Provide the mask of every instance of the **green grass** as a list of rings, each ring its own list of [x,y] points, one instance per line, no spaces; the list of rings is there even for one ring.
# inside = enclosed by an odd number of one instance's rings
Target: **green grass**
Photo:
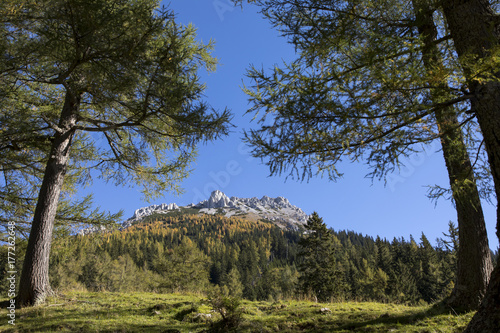
[[[68,292],[62,296],[50,298],[46,305],[16,310],[15,327],[7,323],[7,311],[5,307],[0,308],[0,332],[184,332],[208,332],[212,323],[221,320],[211,310],[202,297],[194,295],[137,293],[110,293]],[[243,319],[236,332],[427,332],[462,332],[474,313],[469,313],[458,315],[449,313],[443,308],[427,306],[414,307],[392,304],[346,302],[325,304],[298,301],[280,302],[258,302],[242,301]],[[213,319],[207,320],[198,313],[211,314]],[[321,313],[321,309],[326,307],[331,311]]]

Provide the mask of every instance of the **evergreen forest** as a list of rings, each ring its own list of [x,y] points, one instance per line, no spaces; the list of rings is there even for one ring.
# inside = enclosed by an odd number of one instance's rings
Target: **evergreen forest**
[[[404,304],[419,304],[432,303],[446,298],[454,287],[456,264],[457,230],[450,221],[450,231],[433,247],[424,234],[418,239],[395,238],[391,241],[354,232],[328,230],[326,238],[313,246],[325,258],[324,246],[327,242],[333,259],[319,274],[324,276],[309,276],[307,267],[315,264],[315,260],[304,254],[307,243],[319,232],[308,224],[305,229],[294,231],[281,229],[269,221],[249,221],[237,216],[229,218],[219,215],[166,215],[156,214],[126,229],[82,235],[66,235],[55,238],[50,261],[50,281],[55,290],[115,291],[120,292],[140,291],[161,293],[182,292],[204,293],[215,288],[228,296],[256,300],[310,299],[324,301],[340,301],[344,300],[390,302]],[[330,292],[315,289],[310,282],[334,277],[323,285],[330,285]],[[5,277],[7,273],[5,267],[2,271],[2,292],[8,288]],[[7,256],[7,248],[2,246],[2,258]]]
[[[398,1],[390,0],[231,0],[210,2],[219,22],[207,15],[207,1],[190,7],[185,0],[173,4],[158,0],[1,0],[0,5],[0,230],[0,291],[10,299],[0,301],[8,313],[11,332],[40,330],[28,317],[45,318],[44,304],[67,293],[100,294],[115,293],[190,294],[205,298],[220,321],[208,320],[213,333],[240,326],[244,314],[260,317],[263,312],[245,313],[239,302],[299,301],[304,303],[373,302],[428,307],[438,302],[455,314],[476,311],[464,333],[497,333],[500,326],[500,267],[490,247],[483,201],[496,205],[496,236],[500,241],[500,2],[489,0]],[[320,177],[332,182],[342,178],[346,162],[363,162],[369,179],[386,181],[405,164],[404,160],[434,150],[437,141],[447,175],[427,192],[429,199],[451,199],[458,221],[433,242],[423,234],[391,239],[329,228],[339,216],[330,217],[326,224],[317,213],[300,217],[300,226],[284,229],[270,221],[280,217],[239,213],[235,216],[203,215],[191,207],[171,214],[152,214],[128,227],[118,227],[122,212],[112,213],[95,206],[93,191],[85,195],[83,190],[95,181],[141,189],[144,201],[182,193],[195,164],[209,177],[193,178],[195,198],[212,188],[224,188],[239,174],[242,183],[233,182],[230,187],[254,191],[272,187],[248,161],[259,158],[271,175],[305,182]],[[273,324],[272,331],[314,331],[327,320],[287,321],[284,328]],[[250,9],[251,21],[234,16],[231,25],[218,29],[235,5]],[[62,326],[58,323],[43,330],[101,331],[87,326]],[[406,216],[419,208],[413,195],[403,196],[411,209],[399,211],[403,224]],[[105,197],[96,200],[107,205],[124,202],[125,192],[115,198]],[[369,325],[392,315],[379,313],[356,324]],[[205,78],[226,61],[227,66],[213,82]],[[233,89],[243,76],[244,105]],[[365,207],[356,195],[345,212]],[[322,195],[329,203],[333,200],[317,187],[303,198]],[[387,221],[349,216],[354,219],[386,226]],[[244,75],[233,61],[242,58],[247,68]],[[416,221],[448,220],[431,214]],[[225,146],[200,147],[227,138]],[[78,317],[101,316],[93,308]],[[135,322],[109,331],[130,331]],[[258,328],[247,317],[248,330],[264,332]],[[80,233],[82,226],[96,228],[92,233]],[[429,176],[439,176],[439,169],[432,167]],[[276,37],[292,48],[288,50],[278,44]],[[179,312],[170,319],[185,321]],[[466,326],[456,321],[455,332]],[[191,301],[189,313],[198,312]],[[262,18],[267,25],[259,31]]]

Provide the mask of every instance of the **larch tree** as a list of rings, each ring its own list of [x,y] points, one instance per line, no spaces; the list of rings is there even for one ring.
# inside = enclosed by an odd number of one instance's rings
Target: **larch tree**
[[[500,26],[499,15],[494,9],[492,1],[486,0],[446,0],[441,3],[448,28],[454,43],[466,80],[471,96],[472,110],[476,116],[484,138],[484,143],[488,156],[488,160],[493,178],[496,198],[500,198],[500,68]],[[465,331],[469,333],[475,332],[488,333],[498,332],[500,325],[500,266],[496,265],[491,277],[487,292],[480,307]],[[497,215],[496,234],[500,241],[500,208],[497,201]],[[460,241],[459,248],[464,244]]]
[[[473,169],[464,140],[455,108],[451,106],[435,110],[435,119],[441,134],[442,149],[449,176],[450,185],[457,212],[459,238],[463,246],[458,248],[457,260],[457,281],[451,297],[448,301],[449,305],[455,308],[470,309],[476,309],[479,305],[484,296],[493,268],[479,192],[477,188],[473,174]],[[442,103],[454,98],[449,91],[445,64],[439,48],[436,44],[439,35],[437,26],[434,21],[433,14],[436,10],[430,1],[424,0],[413,0],[413,8],[420,37],[422,41],[422,58],[428,83],[436,87],[430,91],[432,102],[437,103]]]
[[[272,174],[288,173],[300,179],[326,174],[331,180],[342,176],[337,167],[343,160],[365,160],[372,169],[371,177],[383,178],[399,166],[403,157],[422,152],[433,140],[440,140],[449,176],[450,192],[456,208],[462,246],[458,254],[459,261],[456,287],[450,300],[454,307],[477,308],[487,288],[492,266],[480,194],[469,152],[481,149],[481,137],[474,134],[478,127],[469,102],[471,95],[467,88],[463,73],[457,61],[450,38],[443,26],[441,14],[433,4],[424,0],[404,1],[388,0],[376,1],[358,0],[354,1],[270,0],[254,2],[261,6],[263,15],[296,47],[298,59],[281,67],[275,67],[269,75],[260,69],[251,68],[247,74],[254,84],[246,90],[252,104],[251,113],[264,112],[260,119],[262,126],[247,133],[246,140],[254,147],[253,154],[265,160]]]
[[[22,91],[18,89],[11,75],[18,63],[14,64],[8,49],[10,36],[14,33],[12,26],[13,13],[18,9],[14,1],[4,1],[0,6],[2,13],[0,28],[0,54],[4,55],[0,64],[0,197],[0,230],[7,228],[9,222],[14,224],[19,239],[28,239],[33,213],[37,200],[39,185],[43,179],[44,169],[50,150],[49,140],[51,136],[47,134],[48,125],[39,121],[29,121],[32,115],[34,106],[21,97]],[[70,167],[71,171],[67,174],[56,217],[56,225],[64,230],[75,225],[90,224],[109,224],[116,221],[120,216],[116,214],[105,214],[92,209],[92,197],[88,196],[79,200],[72,199],[71,195],[77,186],[85,184],[85,177],[81,177],[83,169]],[[76,149],[84,153],[80,147]],[[71,162],[76,162],[76,158]]]
[[[217,112],[201,100],[205,85],[200,82],[198,71],[204,68],[209,71],[215,70],[216,60],[210,54],[213,45],[197,42],[194,28],[176,23],[173,12],[160,7],[157,0],[130,1],[64,0],[27,1],[6,1],[1,4],[2,30],[1,43],[2,51],[1,79],[2,95],[2,121],[10,116],[20,122],[9,127],[12,144],[27,152],[35,144],[40,147],[32,158],[46,163],[40,171],[43,175],[33,216],[26,255],[20,281],[18,300],[20,306],[42,303],[51,290],[48,277],[50,247],[60,194],[66,190],[65,185],[85,180],[98,173],[104,180],[120,184],[134,183],[143,186],[146,199],[153,197],[164,191],[180,191],[180,181],[188,175],[190,162],[195,158],[197,143],[212,140],[227,134],[230,117],[229,111]],[[22,110],[22,118],[16,118],[16,110]]]

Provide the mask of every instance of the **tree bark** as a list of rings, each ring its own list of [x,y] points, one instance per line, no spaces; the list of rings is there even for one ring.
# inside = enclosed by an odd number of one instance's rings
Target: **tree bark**
[[[496,197],[500,199],[500,73],[495,65],[489,69],[487,74],[493,74],[495,79],[489,78],[475,72],[470,66],[476,64],[481,60],[490,60],[493,51],[500,46],[500,33],[497,22],[498,20],[488,0],[443,0],[442,4],[445,17],[467,80],[468,87],[474,96],[471,101],[472,109],[476,114],[480,127],[482,131],[494,182]],[[492,274],[486,294],[477,312],[464,332],[498,333],[500,325],[500,270],[498,264]],[[500,241],[500,211],[497,203],[497,236]]]
[[[64,104],[59,123],[52,143],[51,152],[46,167],[35,210],[26,253],[21,276],[18,299],[19,307],[34,305],[44,302],[46,297],[52,293],[49,281],[49,262],[52,234],[58,202],[67,168],[71,144],[74,133],[74,126],[77,120],[77,115],[80,102],[80,96],[67,91]]]
[[[450,133],[441,137],[442,147],[457,212],[459,243],[457,254],[457,270],[456,283],[451,296],[448,300],[448,304],[457,310],[470,310],[477,309],[486,292],[493,267],[487,234],[484,216],[478,191],[472,171],[472,166],[463,139],[461,131],[458,127],[458,121],[455,113],[437,112],[436,115],[441,133]]]
[[[473,169],[460,126],[455,108],[451,106],[436,111],[435,116],[440,134],[443,153],[448,172],[451,189],[456,208],[459,232],[459,244],[457,256],[457,274],[455,287],[448,302],[454,309],[467,310],[477,309],[486,291],[493,268],[482,205],[474,176]],[[443,60],[435,42],[438,34],[433,18],[433,10],[429,5],[427,0],[414,0],[413,4],[419,33],[423,40],[422,57],[430,82],[438,83],[438,87],[432,91],[432,99],[437,103],[451,99],[445,77],[439,77],[443,67]]]

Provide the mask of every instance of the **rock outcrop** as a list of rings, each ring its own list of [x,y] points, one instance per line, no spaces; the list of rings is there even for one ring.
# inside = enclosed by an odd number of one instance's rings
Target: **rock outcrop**
[[[170,211],[178,210],[181,208],[177,204],[173,203],[169,204],[153,205],[137,209],[132,217],[123,222],[122,227],[126,228],[126,227],[130,226],[134,222],[138,221],[147,216],[151,215],[155,213],[166,213]]]
[[[228,217],[236,215],[241,216],[245,215],[254,219],[263,219],[271,221],[283,228],[290,229],[298,229],[299,225],[302,225],[306,223],[308,215],[299,208],[293,205],[284,197],[271,198],[265,195],[261,199],[255,198],[247,198],[229,197],[219,190],[212,192],[208,200],[204,200],[196,204],[192,204],[185,207],[180,207],[175,204],[170,204],[154,205],[136,210],[133,217],[123,223],[123,227],[129,227],[133,222],[141,220],[144,217],[156,213],[166,213],[183,208],[192,208],[199,209],[199,213],[212,214],[222,214]]]

